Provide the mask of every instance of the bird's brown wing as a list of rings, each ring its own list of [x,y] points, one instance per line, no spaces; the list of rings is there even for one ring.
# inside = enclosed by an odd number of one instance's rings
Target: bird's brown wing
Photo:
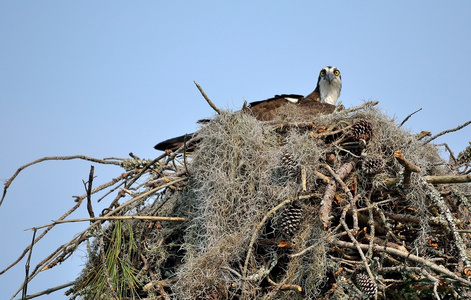
[[[194,137],[196,133],[189,133],[191,134],[187,134],[180,136],[172,138],[166,140],[161,142],[154,146],[155,149],[164,151],[166,150],[170,150],[174,151],[178,149],[182,146],[185,141],[189,141],[192,137]],[[192,141],[191,143],[187,143],[187,152],[192,152],[197,145],[199,141],[200,140],[195,140],[197,141]]]
[[[286,105],[291,105],[295,104],[287,100],[288,97],[297,101],[303,98],[303,96],[294,94],[283,94],[281,95],[276,95],[272,98],[260,101],[252,102],[249,105],[249,110],[254,117],[261,121],[266,121],[273,120],[276,115],[277,115],[278,111]]]

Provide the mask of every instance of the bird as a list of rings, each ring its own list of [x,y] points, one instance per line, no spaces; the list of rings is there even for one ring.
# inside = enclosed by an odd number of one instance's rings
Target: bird
[[[340,71],[337,67],[331,66],[327,66],[322,68],[319,73],[316,87],[313,92],[305,96],[294,94],[281,94],[265,100],[251,102],[246,108],[244,104],[243,110],[249,113],[260,121],[270,121],[276,118],[286,106],[294,106],[302,108],[303,115],[312,116],[332,113],[336,107],[335,105],[341,93],[342,83]],[[196,135],[196,132],[176,137],[161,142],[154,146],[155,149],[164,151],[169,150],[173,151],[181,147],[185,141],[189,140]],[[187,151],[193,151],[200,140],[196,140],[191,145],[187,145]]]
[[[251,114],[259,120],[264,121],[269,121],[276,117],[281,109],[287,105],[294,105],[308,108],[308,113],[311,112],[315,115],[321,113],[328,113],[332,112],[341,93],[342,83],[340,71],[337,67],[331,66],[325,66],[319,73],[316,87],[313,92],[305,96],[294,94],[280,94],[268,99],[254,102],[251,102],[248,107]]]

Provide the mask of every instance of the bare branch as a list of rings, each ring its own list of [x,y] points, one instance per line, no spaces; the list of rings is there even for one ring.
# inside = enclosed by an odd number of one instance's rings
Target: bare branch
[[[199,84],[195,81],[194,82],[200,92],[204,98],[208,103],[211,107],[212,108],[219,114],[221,113],[220,111],[208,97]]]
[[[419,109],[410,114],[400,123],[399,127],[402,127],[403,124],[408,121],[411,116],[422,110],[422,108]]]
[[[433,136],[429,139],[423,143],[424,145],[445,134],[452,132],[457,131],[471,124],[471,120],[455,128],[446,130],[439,133],[434,136]]]

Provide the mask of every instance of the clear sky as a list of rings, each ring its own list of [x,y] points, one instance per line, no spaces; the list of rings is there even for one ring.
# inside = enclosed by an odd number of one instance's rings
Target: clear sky
[[[126,157],[130,151],[143,158],[154,158],[161,153],[152,149],[156,142],[197,129],[196,120],[214,115],[192,82],[196,80],[218,107],[237,111],[246,101],[261,100],[280,93],[307,94],[315,88],[319,70],[326,65],[336,65],[342,72],[343,87],[340,99],[346,107],[359,105],[365,100],[378,100],[383,111],[400,122],[413,111],[423,108],[404,125],[412,132],[429,131],[435,134],[471,120],[470,82],[471,52],[471,1],[158,1],[0,1],[0,179],[7,180],[21,165],[45,156],[81,154],[98,158]],[[23,229],[50,223],[74,205],[72,195],[84,194],[83,180],[87,180],[91,163],[80,161],[44,162],[24,170],[12,185],[0,210],[1,269],[13,262],[30,242],[32,233]],[[71,261],[41,274],[30,284],[28,292],[33,293],[74,280],[85,261],[85,251],[78,251]],[[51,232],[49,237],[35,246],[32,261],[32,267],[88,224],[62,225]],[[2,298],[11,296],[20,286],[24,276],[24,261],[0,278]],[[449,144],[456,154],[467,146],[471,138],[471,127],[446,135],[435,142]],[[95,164],[96,186],[120,174],[121,168]],[[87,217],[86,207],[82,207],[73,217]],[[42,298],[65,299],[61,291]]]

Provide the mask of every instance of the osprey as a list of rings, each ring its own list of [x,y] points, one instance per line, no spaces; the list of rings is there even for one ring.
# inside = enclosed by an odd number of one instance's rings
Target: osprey
[[[303,106],[313,115],[321,113],[331,113],[335,107],[336,102],[340,94],[342,85],[340,72],[338,68],[331,66],[326,66],[320,71],[315,90],[306,96],[294,94],[288,94],[276,95],[272,98],[266,100],[258,101],[250,103],[249,107],[251,112],[258,120],[265,121],[270,121],[277,115],[279,110],[286,105],[294,104],[298,106]]]
[[[327,66],[322,68],[319,74],[316,87],[313,92],[305,96],[294,94],[281,94],[265,100],[251,102],[245,110],[256,118],[261,121],[269,121],[275,118],[286,105],[293,105],[302,108],[305,115],[314,116],[320,114],[325,114],[332,113],[335,109],[335,104],[340,94],[342,85],[340,72],[338,68],[331,66]],[[181,147],[183,143],[195,136],[195,132],[166,140],[157,144],[154,148],[158,150],[175,150]],[[189,145],[187,151],[192,151],[199,141],[195,141]]]

